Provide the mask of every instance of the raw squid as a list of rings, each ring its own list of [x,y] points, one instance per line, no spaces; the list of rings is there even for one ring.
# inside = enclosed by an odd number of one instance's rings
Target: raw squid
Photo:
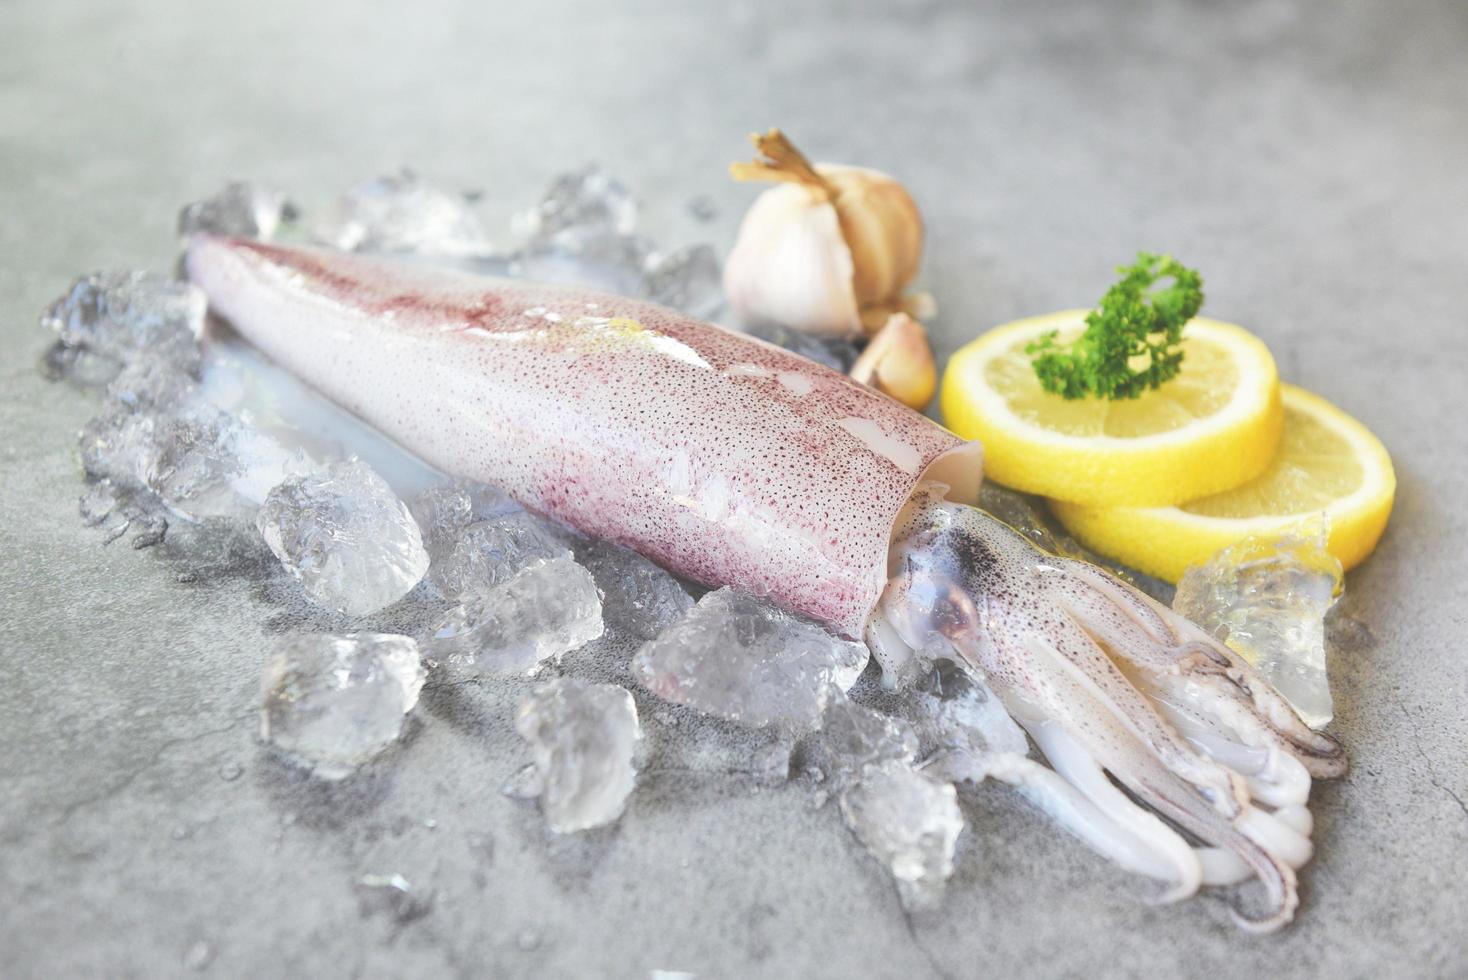
[[[868,643],[887,667],[914,656],[954,658],[980,674],[1040,748],[1053,769],[1019,756],[995,756],[951,776],[1004,779],[1095,848],[1126,868],[1167,882],[1169,898],[1257,877],[1265,886],[1269,909],[1244,924],[1265,931],[1289,922],[1297,903],[1295,869],[1310,858],[1310,779],[1343,773],[1345,758],[1335,742],[1310,730],[1249,667],[1195,626],[1094,566],[1045,554],[1007,526],[974,507],[981,471],[980,451],[916,412],[797,355],[639,301],[311,249],[201,236],[188,248],[188,274],[208,295],[211,309],[279,363],[445,472],[495,483],[527,506],[632,548],[687,578],[754,592]]]

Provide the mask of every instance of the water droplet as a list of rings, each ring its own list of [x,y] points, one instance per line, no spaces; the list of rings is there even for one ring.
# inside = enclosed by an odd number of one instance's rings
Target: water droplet
[[[222,764],[219,770],[220,777],[226,781],[232,782],[240,777],[244,771],[242,766],[239,763],[233,762]]]
[[[174,841],[181,841],[187,839],[191,834],[191,828],[186,825],[177,825],[172,830],[170,835]]]
[[[519,932],[516,936],[516,945],[520,950],[528,952],[537,949],[541,944],[541,936],[533,930],[526,929]]]

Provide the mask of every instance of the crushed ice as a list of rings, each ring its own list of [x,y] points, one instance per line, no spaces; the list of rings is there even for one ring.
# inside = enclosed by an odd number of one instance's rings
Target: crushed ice
[[[818,723],[831,690],[848,690],[866,666],[869,654],[864,644],[839,638],[818,626],[744,593],[726,587],[705,595],[677,622],[642,647],[634,657],[632,671],[639,684],[660,697],[751,727],[777,726],[794,730],[810,729]]]
[[[517,707],[516,729],[531,747],[534,762],[528,774],[523,771],[516,795],[537,797],[549,828],[559,833],[581,831],[614,822],[621,814],[636,782],[634,754],[642,734],[634,701],[628,690],[612,684],[595,684],[573,678],[559,678],[540,686]]]
[[[49,375],[103,391],[104,406],[82,435],[82,455],[91,481],[78,506],[85,522],[142,546],[161,540],[170,523],[222,517],[257,531],[313,602],[349,615],[369,614],[403,598],[425,576],[452,606],[421,644],[451,674],[492,675],[529,673],[609,632],[643,643],[631,670],[639,683],[658,696],[756,730],[729,769],[756,775],[756,785],[782,785],[789,776],[795,735],[806,732],[808,758],[855,836],[898,880],[905,903],[922,908],[940,896],[963,824],[950,786],[916,764],[920,753],[936,748],[971,753],[1014,750],[1015,727],[995,702],[951,679],[915,683],[892,715],[853,701],[846,695],[867,663],[867,649],[752,597],[723,588],[698,600],[672,575],[624,547],[581,539],[532,514],[492,487],[463,480],[433,485],[407,502],[367,463],[305,436],[274,406],[250,407],[251,363],[222,342],[204,357],[204,299],[192,285],[153,273],[117,272],[82,277],[42,317],[58,339],[42,365]],[[495,254],[472,196],[442,190],[408,170],[357,185],[344,195],[315,235],[334,246],[613,289],[709,318],[722,308],[719,258],[707,244],[664,249],[637,232],[637,200],[617,179],[594,166],[556,179],[536,206],[516,219],[522,242],[507,254]],[[321,779],[341,779],[397,742],[426,678],[418,642],[390,633],[292,635],[279,643],[265,667],[261,738]],[[515,721],[535,760],[505,781],[506,794],[537,798],[550,828],[564,833],[609,824],[620,816],[636,781],[634,757],[642,733],[631,691],[565,676],[542,684],[522,701]],[[269,238],[305,234],[284,194],[238,181],[181,210],[178,231]],[[395,875],[366,875],[357,882],[365,913],[382,911],[401,923],[426,913],[433,899]],[[759,335],[844,371],[856,354],[853,347],[763,326]]]
[[[461,601],[438,626],[429,643],[433,656],[460,672],[479,674],[530,673],[546,661],[577,649],[601,636],[604,631],[600,596],[590,573],[567,555],[532,561],[499,585],[462,594]]]
[[[862,772],[860,781],[841,795],[840,808],[848,828],[877,860],[885,865],[895,879],[903,905],[912,910],[930,909],[940,903],[953,869],[957,839],[965,825],[953,786],[917,771],[902,759],[892,759],[867,766]]]
[[[274,189],[236,180],[209,198],[188,204],[180,211],[177,224],[180,238],[200,233],[253,238],[267,240],[273,238],[282,225],[295,219],[296,209],[281,192]]]
[[[260,730],[262,739],[325,780],[343,779],[398,740],[406,715],[416,705],[425,677],[416,642],[405,636],[362,632],[347,634],[299,634],[283,639],[269,659],[264,670]]]
[[[492,247],[482,222],[467,196],[446,191],[425,180],[409,168],[402,168],[399,172],[364,182],[348,190],[338,201],[334,212],[319,234],[329,244],[348,251],[446,257],[467,257],[491,255]]]
[[[1279,535],[1254,536],[1224,549],[1203,564],[1188,568],[1180,581],[1172,607],[1217,637],[1255,667],[1294,707],[1307,724],[1320,729],[1333,718],[1333,704],[1328,681],[1325,645],[1325,617],[1344,583],[1340,562],[1327,550],[1329,523],[1322,513]]]
[[[603,597],[603,613],[609,628],[644,641],[654,639],[666,628],[683,616],[694,603],[693,598],[674,576],[634,551],[603,541],[595,541],[578,550],[577,558],[591,573]]]
[[[357,458],[331,462],[324,470],[293,476],[270,490],[256,517],[256,526],[271,550],[293,576],[300,580],[307,597],[318,604],[354,617],[374,612],[404,597],[428,570],[429,560],[417,526],[408,509],[379,475]]]

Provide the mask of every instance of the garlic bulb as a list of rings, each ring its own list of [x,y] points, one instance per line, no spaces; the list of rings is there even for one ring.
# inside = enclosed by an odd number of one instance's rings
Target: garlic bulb
[[[923,226],[917,207],[903,187],[890,176],[867,168],[811,163],[777,130],[752,137],[762,159],[730,167],[737,180],[770,180],[778,185],[760,194],[742,222],[736,244],[725,265],[724,286],[732,309],[745,320],[774,322],[809,333],[854,337],[883,325],[892,312],[907,308],[903,291],[916,274],[922,250]]]
[[[853,379],[877,389],[919,411],[925,409],[935,393],[937,382],[936,364],[924,327],[907,314],[892,314],[853,365],[849,374]]]

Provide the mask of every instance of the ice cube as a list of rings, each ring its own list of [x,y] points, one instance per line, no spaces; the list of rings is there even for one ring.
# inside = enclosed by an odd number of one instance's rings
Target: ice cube
[[[440,623],[429,646],[435,656],[466,672],[488,674],[527,673],[536,669],[543,661],[563,655],[603,635],[600,595],[591,574],[567,555],[533,561],[503,583],[485,591],[472,591],[461,596],[462,602]]]
[[[653,301],[701,319],[711,318],[723,303],[721,264],[713,248],[705,243],[685,246],[668,253],[654,253],[645,260],[644,295]]]
[[[458,598],[470,592],[485,592],[505,582],[533,561],[560,557],[571,558],[571,550],[545,525],[531,514],[522,511],[471,523],[461,528],[450,538],[442,533],[434,534],[429,576],[445,597]]]
[[[264,240],[271,239],[283,221],[294,217],[294,209],[279,191],[235,180],[210,198],[188,204],[180,212],[178,218],[178,233],[182,238],[198,233],[253,238]]]
[[[117,492],[108,479],[101,479],[89,486],[80,499],[79,510],[85,525],[91,527],[101,524],[114,512],[120,502]]]
[[[475,481],[460,479],[426,489],[411,501],[410,508],[422,531],[425,543],[433,557],[436,548],[445,545],[451,547],[459,532],[472,523],[520,511],[520,506],[496,488]]]
[[[137,358],[122,367],[107,385],[107,395],[110,400],[137,409],[165,409],[181,402],[195,394],[196,378],[179,364],[165,359],[149,358]]]
[[[1320,729],[1333,718],[1333,707],[1326,668],[1324,619],[1343,583],[1341,564],[1326,548],[1330,525],[1323,514],[1279,535],[1253,536],[1224,549],[1203,564],[1188,568],[1179,584],[1172,607],[1227,644],[1264,676],[1293,706],[1307,724]]]
[[[141,508],[135,505],[132,495],[113,486],[110,480],[104,478],[91,484],[79,499],[79,512],[86,527],[98,527],[104,534],[104,544],[111,544],[131,528],[134,517],[139,515]]]
[[[594,164],[577,172],[557,176],[536,206],[515,219],[516,230],[532,241],[544,242],[561,232],[571,229],[600,229],[619,235],[629,235],[634,229],[637,219],[637,204],[625,185]]]
[[[322,235],[336,247],[360,252],[399,253],[447,257],[474,257],[493,252],[479,217],[464,196],[447,192],[428,183],[407,167],[398,172],[359,184],[340,198],[335,217]]]
[[[644,640],[651,640],[684,615],[693,604],[693,599],[678,581],[669,573],[635,552],[603,540],[581,548],[578,559],[592,574],[603,596],[603,615],[610,630]]]
[[[840,639],[813,623],[798,618],[755,597],[726,588],[705,595],[680,620],[643,646],[633,658],[632,672],[641,685],[662,698],[752,727],[776,725],[793,730],[812,729],[818,722],[831,689],[847,690],[861,673],[869,656],[864,644]]]
[[[839,803],[846,825],[871,854],[889,869],[896,881],[904,906],[911,910],[929,909],[939,904],[953,870],[957,838],[965,826],[953,785],[933,780],[898,758],[867,766],[858,782],[843,793]]]
[[[232,485],[246,470],[246,457],[240,453],[246,427],[204,400],[185,397],[181,402],[166,409],[135,410],[125,405],[116,405],[89,421],[81,432],[80,451],[84,468],[94,477],[108,480],[115,489],[135,494],[143,491],[156,495],[174,512],[189,519],[242,513],[242,503]]]
[[[418,529],[406,506],[397,498],[384,480],[356,457],[333,462],[322,471],[291,477],[268,492],[255,523],[271,550],[302,584],[307,597],[317,604],[350,615],[366,615],[399,600],[416,585],[430,563]]]
[[[1054,554],[1063,554],[1061,543],[1056,537],[1045,517],[1029,497],[986,480],[980,490],[978,505],[981,509],[1013,528],[1044,550]]]
[[[948,661],[939,661],[905,696],[905,713],[920,736],[925,748],[956,750],[973,754],[1004,752],[1026,755],[1029,747],[1026,735],[986,684],[963,667]]]
[[[573,832],[609,824],[621,815],[635,782],[634,752],[642,735],[632,694],[616,685],[591,683],[573,678],[559,678],[540,686],[518,706],[515,729],[531,745],[536,777],[531,783],[540,799],[541,809],[551,829],[559,833]]]
[[[399,736],[406,715],[415,705],[425,678],[416,643],[407,636],[363,632],[346,634],[304,634],[287,637],[277,648],[266,665],[263,684],[264,699],[260,714],[261,738],[326,780],[342,779],[392,744]]]
[[[850,341],[840,338],[824,337],[803,333],[775,323],[753,324],[728,323],[730,327],[769,342],[843,373],[848,372],[859,355],[859,348]]]
[[[71,347],[58,340],[42,356],[40,367],[43,376],[52,381],[65,381],[83,388],[103,388],[118,374],[119,366],[117,361],[83,348]]]
[[[88,351],[119,366],[140,357],[173,362],[186,372],[197,373],[199,361],[198,339],[202,332],[207,302],[202,291],[193,285],[149,272],[99,272],[77,279],[65,295],[55,301],[42,316],[42,324],[56,332],[64,347]],[[88,368],[95,374],[99,373],[94,362]]]
[[[832,695],[822,716],[821,731],[813,743],[811,760],[824,774],[823,789],[829,792],[838,792],[859,780],[866,767],[890,760],[897,760],[910,763],[918,751],[918,738],[908,723],[852,701],[844,695]]]

